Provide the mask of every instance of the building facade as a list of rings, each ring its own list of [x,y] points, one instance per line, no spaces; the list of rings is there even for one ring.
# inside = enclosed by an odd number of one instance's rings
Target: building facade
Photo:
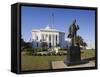
[[[48,26],[46,28],[42,29],[33,29],[32,32],[32,40],[33,48],[40,48],[42,46],[43,42],[47,43],[48,48],[55,47],[59,46],[63,48],[65,47],[65,33],[55,29],[51,28]]]

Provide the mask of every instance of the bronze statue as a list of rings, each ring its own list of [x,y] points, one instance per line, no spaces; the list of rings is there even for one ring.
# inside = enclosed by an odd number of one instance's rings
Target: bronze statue
[[[79,26],[77,25],[76,24],[76,18],[70,26],[69,29],[69,33],[67,37],[70,38],[71,38],[71,46],[73,46],[77,45],[75,42],[75,40],[77,36],[77,30],[79,30]]]
[[[69,31],[68,38],[72,39],[71,40],[71,46],[68,48],[67,55],[68,53],[66,62],[68,66],[80,64],[85,62],[81,61],[81,55],[79,42],[77,40],[78,35],[77,37],[77,32],[79,29],[79,27],[76,23],[76,18],[72,23],[69,28]]]

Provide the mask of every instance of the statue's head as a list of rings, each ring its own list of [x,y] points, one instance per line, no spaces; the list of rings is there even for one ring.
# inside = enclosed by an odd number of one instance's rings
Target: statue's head
[[[74,19],[73,22],[74,25],[76,23],[76,19]]]

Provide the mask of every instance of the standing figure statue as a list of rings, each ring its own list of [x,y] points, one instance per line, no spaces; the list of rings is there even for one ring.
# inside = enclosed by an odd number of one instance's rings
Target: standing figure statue
[[[75,42],[77,35],[77,30],[79,30],[79,26],[77,25],[76,24],[76,18],[70,26],[69,29],[69,33],[67,37],[70,38],[71,38],[71,46],[76,46],[76,42]]]
[[[79,27],[76,23],[76,18],[72,23],[69,28],[69,31],[68,38],[72,39],[71,40],[71,45],[68,50],[67,52],[68,56],[67,54],[67,58],[66,62],[68,66],[79,64],[84,62],[81,62],[81,55],[79,43],[77,38],[78,36],[77,37],[77,32],[79,29]]]

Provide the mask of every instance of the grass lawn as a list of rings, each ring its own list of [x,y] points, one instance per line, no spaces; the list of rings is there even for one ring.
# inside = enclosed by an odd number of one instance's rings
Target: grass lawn
[[[83,53],[81,55],[82,58],[88,58],[95,57],[95,50],[89,49],[85,50],[82,50]]]
[[[50,61],[65,60],[63,59],[67,56],[32,56],[26,55],[22,55],[22,59],[21,57],[22,63],[22,70],[33,70],[46,69],[50,69]]]
[[[37,56],[27,55],[23,55],[22,53],[21,58],[21,63],[22,61],[21,66],[22,71],[25,70],[37,70],[46,69],[50,69],[51,68],[50,61],[56,61],[63,60],[67,57],[65,55],[61,56]],[[95,55],[95,51],[93,50],[82,50],[84,51],[81,55],[81,57],[88,58],[96,56]]]

